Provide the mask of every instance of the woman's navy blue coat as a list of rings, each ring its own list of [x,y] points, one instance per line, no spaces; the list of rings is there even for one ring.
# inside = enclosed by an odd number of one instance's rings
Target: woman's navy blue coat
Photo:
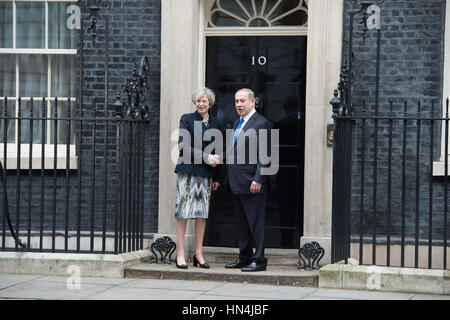
[[[210,140],[204,141],[203,136],[208,129],[214,129],[221,130],[220,122],[217,117],[210,116],[209,119],[208,125],[202,123],[203,117],[196,111],[192,113],[182,115],[180,122],[180,135],[178,144],[179,146],[179,157],[177,166],[175,168],[176,173],[182,172],[184,173],[188,173],[204,177],[213,177],[213,181],[217,181],[218,167],[214,168],[204,162],[208,155],[204,153],[205,148],[211,143],[215,141],[215,137]],[[194,135],[194,122],[201,124],[202,130],[202,134]],[[186,134],[189,133],[190,137],[190,146],[185,144],[189,142],[185,139],[183,139],[182,128]],[[190,155],[190,163],[184,163],[182,159]],[[189,155],[184,154],[184,152],[189,152]],[[201,146],[201,150],[197,147]]]

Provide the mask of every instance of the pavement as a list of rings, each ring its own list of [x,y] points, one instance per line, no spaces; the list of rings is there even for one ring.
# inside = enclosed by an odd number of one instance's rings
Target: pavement
[[[260,301],[269,300],[403,300],[450,300],[450,295],[433,295],[352,290],[329,289],[313,287],[283,286],[260,284],[224,282],[199,280],[195,281],[183,280],[118,278],[80,277],[75,273],[71,275],[62,276],[22,275],[0,274],[0,300],[18,299],[23,300],[153,300],[187,301],[218,300],[224,301],[247,300],[256,300]],[[193,304],[188,304],[184,302],[187,312],[196,312],[192,309]]]

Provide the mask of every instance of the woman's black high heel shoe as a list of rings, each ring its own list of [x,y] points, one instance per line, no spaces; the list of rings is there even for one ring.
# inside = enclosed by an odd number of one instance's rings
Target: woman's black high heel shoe
[[[197,267],[198,264],[201,268],[207,269],[211,268],[210,267],[207,262],[206,262],[202,264],[199,262],[195,255],[193,257],[193,266],[196,267]]]
[[[188,269],[188,265],[187,264],[179,265],[177,261],[177,257],[175,260],[176,264],[176,267],[182,269]]]

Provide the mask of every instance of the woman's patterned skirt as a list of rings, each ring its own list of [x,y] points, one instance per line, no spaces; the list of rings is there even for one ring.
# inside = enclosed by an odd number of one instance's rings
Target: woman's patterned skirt
[[[208,218],[209,204],[211,195],[212,177],[203,177],[185,173],[178,173],[176,189],[176,203],[175,218],[177,219]]]

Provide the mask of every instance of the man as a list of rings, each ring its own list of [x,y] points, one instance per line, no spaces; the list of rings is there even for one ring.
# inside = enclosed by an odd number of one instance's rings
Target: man
[[[249,89],[244,88],[235,93],[235,108],[240,117],[234,124],[234,133],[232,143],[227,145],[227,172],[228,184],[233,195],[237,221],[239,256],[236,261],[225,266],[227,268],[240,268],[244,272],[262,271],[266,270],[267,260],[264,256],[264,229],[267,193],[266,180],[261,170],[268,165],[263,165],[259,153],[260,144],[262,135],[266,135],[267,139],[263,140],[267,147],[266,151],[270,150],[270,133],[271,123],[255,110],[255,100],[254,93]],[[256,249],[253,253],[253,242]]]

